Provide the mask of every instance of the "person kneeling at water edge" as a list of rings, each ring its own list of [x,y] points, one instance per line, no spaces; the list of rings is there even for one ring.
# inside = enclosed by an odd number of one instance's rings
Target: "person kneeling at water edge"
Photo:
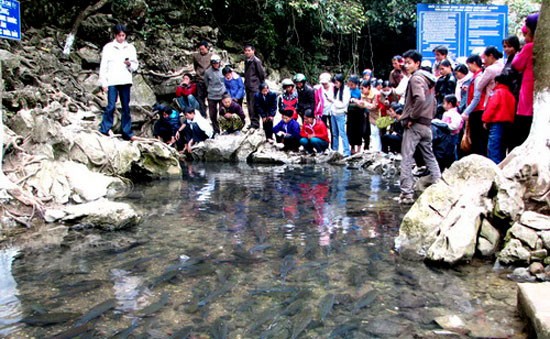
[[[293,110],[284,110],[282,113],[282,120],[273,128],[273,132],[275,135],[277,143],[276,146],[284,151],[297,151],[299,147],[300,143],[300,127],[298,122],[292,118],[295,113]]]
[[[220,108],[218,122],[220,129],[224,131],[223,134],[229,134],[238,132],[244,127],[245,116],[241,106],[237,102],[233,101],[229,94],[223,94],[221,102],[222,104]]]
[[[191,107],[187,107],[184,112],[185,115],[185,119],[181,126],[176,133],[175,140],[176,138],[178,146],[183,144],[183,147],[178,147],[178,149],[183,148],[183,153],[192,153],[192,146],[212,137],[213,133],[213,129],[209,122],[200,114],[197,114],[197,111]]]
[[[300,143],[304,148],[310,154],[315,152],[320,153],[324,152],[328,147],[329,143],[328,131],[326,126],[323,121],[314,117],[314,113],[309,109],[307,109],[304,114],[304,123],[301,130],[300,134],[302,138],[300,139]]]

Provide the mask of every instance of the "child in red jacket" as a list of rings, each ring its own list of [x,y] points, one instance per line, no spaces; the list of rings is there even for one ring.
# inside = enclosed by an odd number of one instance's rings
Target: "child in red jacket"
[[[315,118],[314,114],[310,109],[306,109],[304,115],[304,122],[301,129],[300,134],[301,138],[300,143],[308,153],[312,154],[314,150],[318,153],[322,153],[328,148],[329,144],[328,130],[325,124],[321,119]]]
[[[487,150],[487,157],[498,164],[505,158],[506,144],[505,140],[512,124],[514,120],[515,114],[516,100],[510,89],[511,79],[509,75],[501,74],[495,78],[496,85],[494,89],[493,93],[489,99],[482,117],[483,127],[489,131]]]

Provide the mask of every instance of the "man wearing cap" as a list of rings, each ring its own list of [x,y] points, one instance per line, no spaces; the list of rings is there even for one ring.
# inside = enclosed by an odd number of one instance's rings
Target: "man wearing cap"
[[[204,73],[204,79],[207,89],[208,109],[211,122],[215,133],[219,133],[220,129],[218,123],[218,112],[222,98],[226,90],[224,81],[224,77],[221,70],[221,58],[217,55],[211,55],[210,66]]]
[[[247,105],[250,121],[251,119],[250,128],[259,129],[259,116],[254,111],[254,95],[259,92],[259,85],[265,81],[266,73],[261,60],[255,56],[255,47],[252,45],[245,45],[243,51],[245,58],[245,74],[244,72]]]

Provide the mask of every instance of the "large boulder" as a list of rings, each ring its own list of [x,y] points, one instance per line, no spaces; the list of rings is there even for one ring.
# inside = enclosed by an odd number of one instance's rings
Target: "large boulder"
[[[45,210],[45,220],[48,222],[58,222],[60,221],[94,227],[108,231],[114,231],[130,227],[139,224],[143,216],[135,210],[132,206],[126,203],[109,201],[105,199],[101,199],[93,202],[83,204],[62,206],[61,208],[54,208]]]
[[[262,131],[254,131],[250,130],[245,133],[232,134],[226,135],[219,135],[212,139],[209,139],[195,146],[193,150],[193,158],[197,160],[216,162],[244,162],[248,160],[251,155],[257,151],[260,146],[265,143],[265,136]]]
[[[497,197],[510,197],[513,186],[502,175],[499,168],[491,161],[483,156],[471,155],[456,162],[447,170],[443,173],[442,180],[428,188],[420,197],[405,216],[399,231],[399,235],[395,241],[396,248],[404,255],[413,258],[420,258],[444,262],[452,264],[471,259],[475,252],[479,228],[483,220],[492,214],[495,209],[495,205],[506,206],[506,213],[514,215],[524,207],[521,203],[508,200],[501,204]]]

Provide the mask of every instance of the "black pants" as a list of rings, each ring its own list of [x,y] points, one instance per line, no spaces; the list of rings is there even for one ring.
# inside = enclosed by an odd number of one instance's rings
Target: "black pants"
[[[250,120],[250,127],[257,129],[259,128],[259,117],[254,111],[254,97],[257,92],[257,91],[246,90],[246,94],[247,106],[248,111]]]
[[[483,128],[483,124],[481,118],[483,111],[475,111],[470,114],[469,119],[470,132],[470,136],[472,143],[471,154],[478,154],[483,156],[487,156],[487,150],[488,134],[487,130]]]

